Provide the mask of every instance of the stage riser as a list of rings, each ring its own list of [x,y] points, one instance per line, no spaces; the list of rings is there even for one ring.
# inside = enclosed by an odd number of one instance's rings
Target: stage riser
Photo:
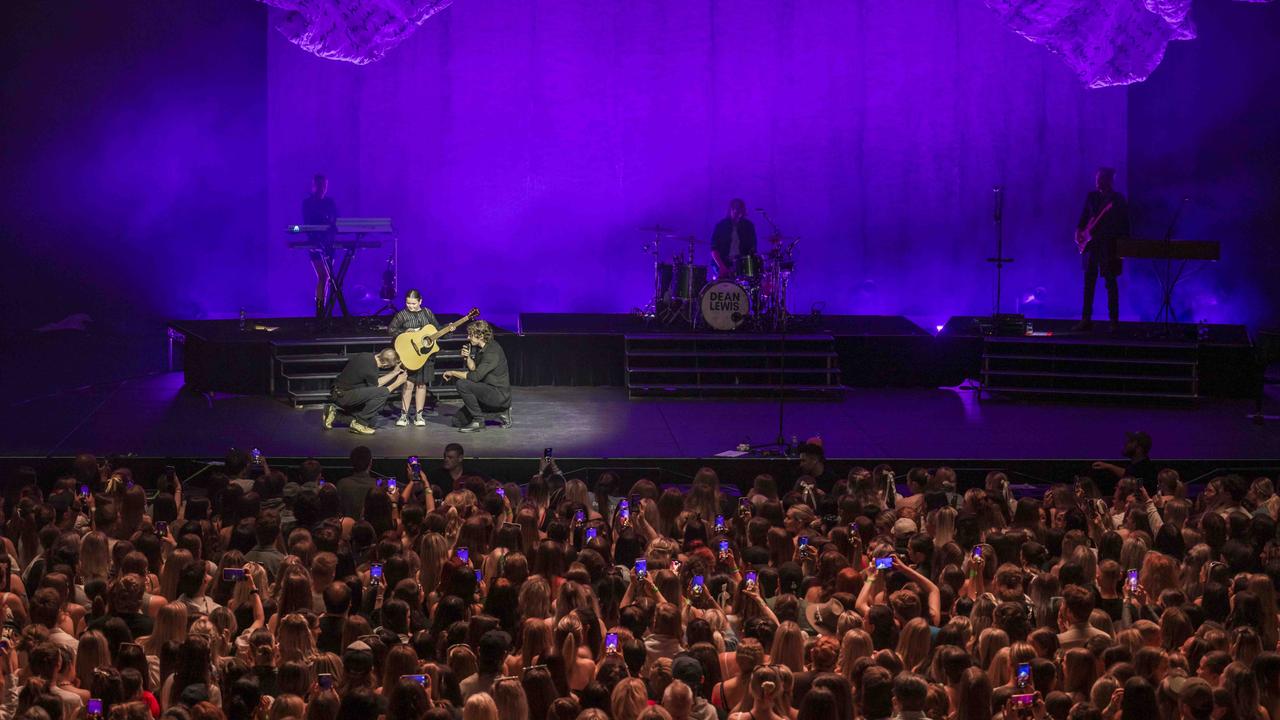
[[[1076,341],[1064,338],[1011,338],[987,337],[983,345],[983,390],[998,394],[1060,396],[1084,398],[1092,397],[1194,401],[1199,396],[1198,349],[1196,345],[1171,343],[1100,342],[1092,339]]]
[[[763,398],[790,397],[841,397],[839,358],[834,349],[834,339],[828,335],[746,335],[725,333],[701,335],[628,335],[625,341],[628,391],[632,397],[730,397]]]
[[[329,342],[311,344],[303,343],[276,344],[272,346],[274,371],[272,394],[298,407],[316,406],[326,402],[335,379],[353,354],[375,352],[387,347],[387,341],[380,338],[339,343]],[[440,350],[435,357],[435,368],[431,391],[439,399],[454,399],[458,396],[455,388],[441,378],[447,370],[462,369],[464,365],[460,350],[467,340],[461,337],[451,337],[440,340]]]

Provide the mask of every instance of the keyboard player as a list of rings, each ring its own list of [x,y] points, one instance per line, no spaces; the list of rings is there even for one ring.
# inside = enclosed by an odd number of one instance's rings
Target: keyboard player
[[[309,250],[311,262],[316,275],[315,304],[316,317],[321,319],[325,314],[328,288],[330,283],[329,273],[334,251],[333,245],[336,229],[335,225],[338,212],[335,202],[327,196],[328,185],[327,178],[322,174],[314,174],[312,184],[311,193],[304,198],[302,205],[302,213],[303,223],[309,225],[325,225],[331,229],[325,232],[309,232],[309,240],[317,246]]]

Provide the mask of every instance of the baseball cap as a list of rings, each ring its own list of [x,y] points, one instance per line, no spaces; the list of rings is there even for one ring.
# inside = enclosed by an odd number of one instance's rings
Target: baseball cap
[[[673,678],[683,681],[692,688],[697,688],[701,686],[704,670],[700,662],[695,658],[689,655],[680,655],[673,659],[671,672]]]

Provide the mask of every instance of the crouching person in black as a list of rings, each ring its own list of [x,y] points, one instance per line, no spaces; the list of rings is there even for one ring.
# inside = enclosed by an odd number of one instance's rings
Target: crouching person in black
[[[325,429],[331,429],[339,413],[353,417],[348,427],[351,432],[359,434],[373,434],[376,418],[394,391],[407,381],[407,373],[399,364],[399,357],[394,349],[388,348],[376,353],[361,353],[352,356],[335,381],[331,397],[332,403],[325,406],[323,418]]]
[[[492,327],[486,321],[478,320],[467,326],[468,344],[463,347],[463,356],[467,371],[453,370],[442,374],[445,380],[456,380],[457,389],[465,406],[454,416],[453,423],[462,432],[474,432],[485,428],[483,412],[500,412],[500,423],[503,428],[510,427],[512,422],[510,413],[511,399],[508,366],[504,351],[494,339]]]

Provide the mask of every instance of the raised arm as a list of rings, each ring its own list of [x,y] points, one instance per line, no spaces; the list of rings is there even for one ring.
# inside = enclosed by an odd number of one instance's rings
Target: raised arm
[[[931,622],[934,626],[939,626],[941,622],[941,600],[938,587],[931,580],[911,566],[902,561],[900,557],[894,554],[895,562],[895,567],[899,567],[909,578],[924,587],[928,594],[928,603]]]

